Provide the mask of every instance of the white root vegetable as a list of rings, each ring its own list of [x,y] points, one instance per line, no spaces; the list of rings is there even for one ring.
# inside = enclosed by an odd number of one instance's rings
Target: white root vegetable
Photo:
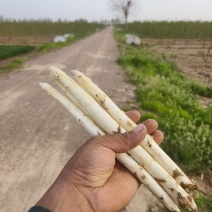
[[[62,89],[60,90],[64,90],[62,91],[68,96],[71,101],[71,103],[72,101],[74,105],[76,105],[79,109],[83,110],[83,108],[81,106],[76,100],[73,96],[72,94],[71,96],[71,93],[67,91],[67,89],[63,86],[64,85],[58,82],[58,84],[57,82],[58,86]]]
[[[171,211],[180,212],[180,211],[178,207],[175,203],[156,181],[148,172],[137,163],[126,153],[121,153],[123,154],[116,154],[116,158],[142,183],[156,196],[167,209]],[[40,83],[40,85],[44,91],[45,91],[51,96],[59,102],[69,113],[73,115],[78,122],[86,129],[91,136],[100,135],[105,135],[105,133],[98,127],[94,124],[92,120],[85,115],[80,109],[69,100],[61,94],[55,89],[50,85],[46,83]]]
[[[164,189],[171,197],[175,202],[175,203],[180,205],[190,211],[196,211],[197,207],[193,199],[180,185],[165,169],[161,166],[149,155],[147,151],[140,146],[137,147],[129,151],[128,150],[128,154],[147,170],[147,171]]]
[[[82,73],[76,70],[73,70],[72,73],[73,77],[77,83],[95,99],[102,107],[106,109],[106,110],[121,126],[128,131],[133,129],[137,126],[136,125],[124,112],[120,110],[112,100],[99,88],[92,82],[90,78],[88,78]],[[174,162],[156,143],[151,136],[147,135],[145,139],[143,140],[141,144],[150,155],[162,166],[163,166],[168,173],[185,189],[190,190],[196,189],[196,185],[194,181],[193,183]]]
[[[180,211],[177,205],[176,204],[165,191],[151,175],[134,160],[129,156],[128,157],[130,158],[126,159],[125,158],[125,154],[127,153],[123,153],[121,154],[116,154],[116,156],[117,160],[123,164],[138,180],[142,183],[152,192],[154,196],[158,198],[158,199],[164,206],[166,208],[170,211],[176,211],[176,212]]]
[[[75,105],[69,100],[50,85],[46,83],[40,83],[41,88],[45,91],[56,100],[61,103],[64,108],[73,116],[77,119],[77,120],[86,130],[89,134],[94,136],[97,135],[102,135],[104,132],[94,124],[94,122],[89,118]]]
[[[89,114],[93,121],[96,123],[100,122],[100,118],[101,120],[101,124],[99,125],[97,124],[103,131],[108,132],[118,133],[125,132],[124,128],[120,127],[118,123],[114,121],[112,117],[108,115],[108,114],[104,109],[100,107],[98,103],[83,89],[72,79],[67,75],[59,69],[54,67],[51,67],[51,71],[50,72],[53,77],[57,83],[63,84],[63,85],[71,94],[78,102],[87,114]]]
[[[52,76],[55,78],[56,82],[59,82],[64,85],[67,89],[76,99],[84,109],[88,115],[89,113],[91,118],[102,130],[104,129],[107,134],[111,134],[115,133],[126,132],[126,130],[122,127],[106,112],[107,108],[104,109],[86,92],[73,80],[67,75],[59,69],[52,67],[51,72]],[[196,211],[196,205],[192,198],[173,178],[166,170],[153,159],[151,155],[150,155],[140,146],[130,150],[131,157],[141,164],[157,181],[169,194],[174,201],[178,204],[187,209],[191,211]],[[163,173],[163,174],[158,177],[158,173]],[[145,159],[147,156],[148,160]],[[145,157],[143,156],[145,152]]]
[[[84,114],[85,112],[83,108],[79,103],[73,96],[70,92],[68,92],[67,88],[61,83],[58,81],[57,83],[58,85],[64,93],[68,96],[71,101],[72,102],[74,102],[72,103],[78,107],[76,108],[78,108],[82,111],[83,111]],[[89,117],[89,114],[87,114],[85,115]]]

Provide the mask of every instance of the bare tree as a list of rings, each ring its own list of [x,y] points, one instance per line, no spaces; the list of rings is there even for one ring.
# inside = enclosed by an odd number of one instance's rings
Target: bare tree
[[[136,1],[134,0],[111,0],[111,7],[113,11],[117,13],[121,13],[124,18],[125,26],[126,31],[128,27],[128,19],[130,14],[131,16],[132,9],[135,8],[136,4]]]

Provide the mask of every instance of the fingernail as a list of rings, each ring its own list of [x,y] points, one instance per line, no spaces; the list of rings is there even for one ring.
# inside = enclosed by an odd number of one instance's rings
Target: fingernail
[[[144,130],[145,126],[143,124],[138,124],[140,125],[137,125],[136,129],[135,127],[133,131],[135,131],[133,132],[137,134]]]

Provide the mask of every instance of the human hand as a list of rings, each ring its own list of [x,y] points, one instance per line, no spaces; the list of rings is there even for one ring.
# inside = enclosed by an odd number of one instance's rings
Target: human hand
[[[50,188],[38,202],[36,205],[45,207],[55,212],[78,211],[88,211],[107,212],[119,211],[130,203],[140,184],[130,172],[121,164],[115,160],[116,153],[123,153],[137,146],[145,137],[147,133],[152,135],[158,144],[162,142],[163,138],[162,132],[157,130],[157,122],[153,120],[148,120],[141,124],[132,131],[122,134],[118,134],[102,136],[97,136],[90,139],[81,147],[77,151],[65,166],[56,180]],[[131,111],[126,114],[135,122],[139,121],[140,115],[137,111]]]

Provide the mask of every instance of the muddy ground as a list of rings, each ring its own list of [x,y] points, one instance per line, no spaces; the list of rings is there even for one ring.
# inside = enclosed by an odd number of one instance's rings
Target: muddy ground
[[[38,82],[45,82],[55,85],[49,74],[49,66],[55,66],[69,73],[70,70],[77,69],[83,72],[92,79],[97,84],[121,107],[125,108],[130,106],[125,102],[134,98],[133,86],[126,82],[123,72],[117,64],[116,61],[118,54],[117,46],[113,38],[112,29],[110,28],[94,34],[65,48],[46,54],[38,56],[28,61],[20,71],[1,75],[0,80],[0,169],[0,211],[5,212],[11,212],[15,211],[19,212],[26,211],[38,200],[53,182],[66,162],[83,143],[90,137],[80,125],[56,102],[44,93],[40,88]],[[150,207],[152,211],[160,211],[160,203],[151,194],[148,190],[141,186],[137,194],[131,203],[125,210],[127,212],[146,212]]]

